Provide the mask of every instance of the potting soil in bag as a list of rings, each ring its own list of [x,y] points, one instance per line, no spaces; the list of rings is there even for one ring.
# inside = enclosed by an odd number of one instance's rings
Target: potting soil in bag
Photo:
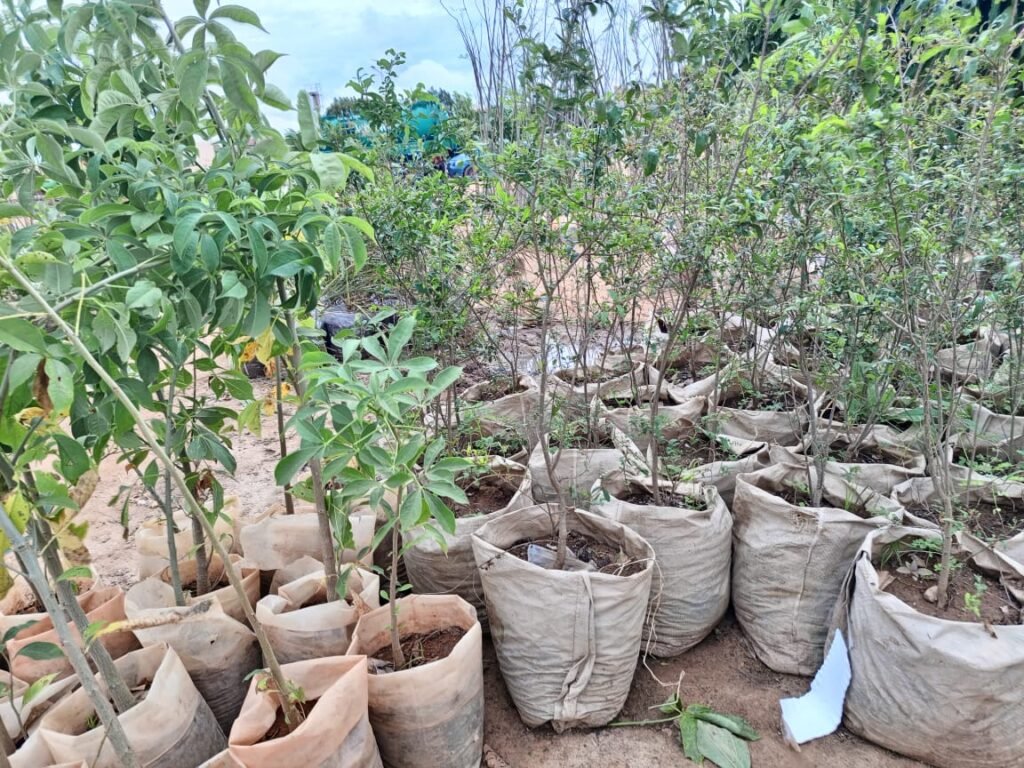
[[[185,667],[175,653],[165,645],[156,645],[127,654],[114,663],[130,690],[146,685],[144,698],[128,711],[117,716],[142,768],[180,768],[201,763],[224,749],[227,741],[212,712],[192,682]],[[70,762],[87,755],[91,768],[120,768],[121,763],[101,724],[90,728],[96,716],[89,696],[80,688],[64,699],[45,715],[40,723],[39,732],[57,763]]]
[[[322,556],[322,546],[318,520],[315,512],[297,512],[293,515],[278,514],[276,506],[258,520],[243,525],[240,530],[240,538],[245,560],[262,571],[275,571],[305,556],[317,558]],[[376,519],[371,513],[350,516],[356,549],[343,551],[341,562],[356,562],[357,552],[368,550],[374,534]],[[359,562],[363,565],[369,565],[370,555],[366,554]]]
[[[282,671],[286,679],[302,690],[306,701],[314,704],[298,727],[289,733],[262,741],[280,719],[280,696],[271,690],[260,690],[260,680],[253,678],[241,712],[229,735],[228,748],[231,757],[243,768],[283,768],[288,765],[306,768],[383,768],[368,716],[366,659],[360,655],[309,660],[282,665]]]
[[[64,655],[54,659],[32,659],[25,655],[18,655],[19,651],[31,642],[42,642],[60,645],[50,617],[44,614],[35,624],[21,631],[7,643],[8,658],[12,660],[12,673],[18,678],[27,682],[33,682],[48,674],[55,674],[62,677],[72,674],[72,667]],[[118,621],[125,618],[124,603],[124,592],[118,587],[96,587],[77,598],[90,623]],[[140,647],[139,643],[130,632],[105,634],[99,640],[114,659]],[[71,624],[71,630],[77,634],[77,629]]]
[[[346,576],[347,600],[327,601],[326,578],[321,564],[318,571],[306,575],[280,586],[276,595],[267,595],[259,601],[256,607],[256,618],[262,626],[280,663],[344,655],[349,645],[351,632],[361,614],[379,606],[380,577],[362,568],[351,568]]]
[[[176,607],[172,588],[158,579],[152,578],[141,582],[130,589],[125,599],[125,611],[130,620],[144,620],[153,623],[181,616],[186,618],[164,624],[133,631],[144,647],[166,644],[175,651],[226,734],[239,711],[247,689],[246,676],[261,665],[261,654],[255,635],[248,626],[226,615],[219,600],[202,612],[195,612],[189,607]],[[190,602],[199,603],[214,599],[212,595],[198,598]]]
[[[648,479],[628,478],[621,473],[613,473],[594,485],[591,511],[595,514],[625,525],[645,539],[654,550],[656,561],[652,576],[651,596],[644,628],[644,652],[663,657],[678,655],[696,645],[712,631],[727,610],[730,598],[730,578],[732,517],[717,491],[710,486],[665,483],[662,487],[663,501],[656,505],[650,492],[654,484]],[[642,501],[628,501],[632,497],[641,497]]]
[[[1024,625],[996,625],[940,619],[919,612],[899,598],[883,590],[875,563],[894,542],[927,539],[942,541],[935,531],[897,527],[874,531],[865,539],[848,573],[833,618],[833,628],[841,628],[848,643],[852,678],[846,698],[844,724],[850,731],[891,750],[941,768],[1020,768],[1024,761]],[[1000,575],[1005,583],[1024,584],[1024,565],[1004,558]]]
[[[484,700],[482,657],[482,632],[473,607],[457,596],[413,595],[399,600],[398,624],[403,639],[415,634],[426,639],[433,632],[454,627],[465,632],[446,657],[402,670],[368,674],[370,723],[377,738],[384,764],[389,768],[477,768],[480,764],[483,746]],[[370,664],[376,664],[370,657],[383,649],[390,650],[392,620],[390,606],[385,606],[363,616],[355,630],[349,650],[350,655],[365,655]]]
[[[810,490],[817,477],[815,468],[794,463],[779,463],[765,469],[738,477],[734,500],[732,596],[735,613],[758,658],[774,671],[790,674],[813,675],[821,664],[830,615],[845,574],[865,537],[872,530],[903,521],[903,510],[898,503],[827,471],[823,475],[822,507],[811,506]]]
[[[237,593],[227,579],[221,558],[214,553],[208,560],[208,584],[213,585],[223,584],[202,597],[214,597],[221,605],[225,614],[241,622],[246,623],[245,613]],[[240,575],[250,606],[254,606],[259,597],[260,579],[259,570],[247,563],[241,556],[233,554],[228,557]],[[179,562],[179,577],[186,591],[194,594],[198,569],[198,561],[190,558]],[[174,582],[169,565],[155,576],[169,586]]]
[[[487,523],[472,536],[473,548],[484,591],[493,640],[501,672],[522,720],[531,728],[550,721],[557,733],[573,727],[598,727],[615,719],[628,696],[639,654],[654,565],[654,553],[649,543],[623,525],[584,512],[568,511],[567,528],[623,554],[627,576],[586,570],[550,570],[528,562],[507,550],[517,544],[557,537],[558,509],[553,505],[537,505],[505,514]]]
[[[521,375],[516,379],[514,391],[494,397],[494,383],[489,381],[476,384],[468,388],[460,397],[464,404],[461,415],[461,421],[478,425],[489,435],[498,434],[510,430],[529,436],[535,431],[536,413],[540,401],[539,388],[536,381],[528,375]]]
[[[452,594],[460,596],[476,608],[482,625],[486,631],[486,617],[482,591],[472,550],[471,534],[488,521],[509,511],[532,505],[532,483],[526,466],[497,457],[491,457],[488,461],[487,473],[494,476],[500,482],[516,490],[508,503],[495,511],[478,514],[469,513],[456,517],[454,534],[443,532],[444,546],[432,536],[414,532],[403,556],[410,581],[418,594]]]

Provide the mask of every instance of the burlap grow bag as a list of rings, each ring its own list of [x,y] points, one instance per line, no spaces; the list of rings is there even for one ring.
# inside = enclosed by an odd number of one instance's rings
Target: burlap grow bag
[[[570,531],[576,531],[621,549],[629,559],[644,562],[643,570],[628,576],[580,571],[556,571],[538,567],[505,551],[522,540],[550,538],[557,535],[557,508],[552,505],[538,505],[509,513],[489,522],[473,535],[474,553],[481,577],[495,649],[502,675],[523,721],[532,728],[549,721],[558,733],[572,727],[595,727],[605,725],[617,716],[629,693],[639,653],[654,564],[654,550],[639,535],[620,524],[581,511],[569,511],[567,522]]]
[[[228,750],[231,758],[242,768],[283,768],[288,765],[306,768],[383,768],[367,713],[367,677],[365,656],[350,656],[309,660],[283,665],[283,675],[303,691],[306,700],[316,702],[301,724],[288,735],[261,742],[276,721],[280,707],[278,694],[270,690],[259,690],[259,680],[253,678],[241,712],[229,735]]]
[[[894,751],[942,768],[1020,768],[1024,763],[1024,625],[992,627],[991,631],[981,624],[943,620],[919,613],[894,595],[882,591],[874,561],[880,557],[884,548],[903,539],[939,539],[935,531],[900,527],[873,531],[860,546],[836,607],[833,625],[842,628],[849,647],[852,679],[846,698],[844,723],[850,731]],[[1005,582],[1024,583],[1024,566],[1004,558],[1000,574]]]
[[[967,431],[957,435],[954,440],[956,445],[969,453],[975,452],[979,456],[993,456],[1005,460],[1016,461],[1024,449],[1024,416],[1011,416],[998,413],[978,403],[972,403],[971,408],[971,426]]]
[[[649,480],[631,479],[615,472],[594,485],[593,513],[627,526],[645,539],[654,550],[656,562],[652,577],[651,595],[644,630],[644,651],[662,657],[677,655],[695,646],[713,630],[727,610],[730,598],[730,581],[732,517],[717,491],[711,486],[684,484],[663,486],[663,493],[704,499],[706,509],[694,509],[667,505],[639,504],[622,501],[621,497],[638,488],[648,492],[654,486]]]
[[[489,393],[493,386],[490,382],[482,382],[472,386],[462,393],[461,399],[464,404],[461,417],[464,422],[472,422],[489,435],[498,434],[510,430],[530,436],[535,432],[540,396],[539,388],[536,381],[528,375],[521,375],[516,380],[514,389],[518,390],[494,399],[489,399]]]
[[[443,532],[444,544],[429,535],[415,533],[403,556],[408,575],[416,594],[454,594],[464,599],[476,608],[483,628],[487,628],[483,596],[472,548],[471,535],[490,520],[510,511],[532,505],[532,484],[529,472],[523,465],[493,456],[488,463],[489,471],[518,486],[518,491],[504,508],[491,513],[457,518],[453,535]]]
[[[18,678],[30,683],[48,674],[55,674],[62,677],[72,674],[72,667],[64,656],[54,659],[35,660],[23,655],[15,657],[21,649],[31,642],[42,642],[60,645],[58,637],[49,616],[43,615],[36,623],[20,632],[7,643],[8,658],[13,659],[12,672]],[[125,596],[120,587],[97,587],[77,598],[89,622],[111,622],[125,619],[124,601]],[[99,639],[114,659],[140,647],[139,643],[130,632],[106,634]],[[71,631],[77,634],[77,629],[71,624]]]
[[[482,632],[473,607],[456,596],[415,595],[399,600],[398,628],[402,635],[427,633],[455,625],[466,631],[448,657],[406,670],[368,675],[370,722],[377,737],[384,763],[389,768],[478,768],[483,746],[484,697],[482,658]],[[390,644],[391,608],[385,606],[362,616],[354,632],[349,654],[364,654],[369,657]]]
[[[145,648],[165,644],[173,649],[184,665],[196,687],[209,706],[224,732],[228,732],[241,707],[246,691],[246,676],[261,665],[261,653],[255,636],[248,626],[227,615],[217,600],[208,609],[196,613],[189,607],[176,607],[172,587],[152,577],[132,587],[126,596],[125,607],[128,618],[155,623],[175,617],[186,617],[173,622],[134,631],[136,636]],[[200,604],[213,599],[212,595],[193,601]]]
[[[854,448],[855,454],[848,460],[835,460],[831,458],[827,461],[829,470],[847,477],[858,485],[865,486],[883,495],[889,495],[896,486],[912,478],[923,476],[927,467],[924,454],[915,446],[913,438],[888,426],[852,427],[847,432],[835,425],[831,429],[823,423],[818,441],[834,454]],[[795,450],[795,454],[811,456],[815,450],[814,439],[808,433],[799,448]],[[875,461],[857,460],[869,455]]]
[[[135,544],[138,554],[138,578],[143,579],[156,575],[170,564],[166,522],[163,517],[143,522],[135,532]],[[237,497],[229,497],[225,502],[223,512],[214,522],[214,528],[221,542],[231,551],[235,551],[238,543],[234,525],[240,514],[240,507]],[[180,512],[174,515],[176,556],[179,561],[191,559],[194,555],[193,550],[192,523],[186,514]],[[206,544],[206,550],[210,552],[210,545]]]
[[[645,473],[646,465],[643,455],[633,442],[620,430],[603,417],[595,422],[594,429],[607,435],[614,447],[605,447],[589,449],[561,448],[553,447],[549,449],[555,478],[563,490],[568,503],[584,507],[589,504],[590,491],[594,483],[608,473],[617,470],[641,474]],[[538,444],[531,453],[528,462],[534,502],[543,503],[560,501],[544,458],[542,446]]]
[[[293,515],[284,514],[275,506],[254,522],[242,526],[239,533],[245,560],[262,571],[273,571],[306,556],[317,558],[322,557],[322,544],[316,512],[298,512]],[[358,559],[362,565],[370,565],[369,546],[374,535],[376,520],[374,514],[357,514],[350,517],[356,550],[346,550],[342,553],[341,562],[354,562]],[[358,552],[365,552],[364,558],[358,558]]]
[[[380,580],[378,575],[359,568],[352,568],[347,577],[347,600],[327,601],[325,576],[322,564],[318,570],[280,586],[276,595],[267,595],[259,601],[256,607],[256,615],[268,638],[280,663],[285,663],[344,655],[350,642],[350,635],[361,613],[379,606]]]
[[[865,537],[871,530],[902,521],[903,511],[897,503],[832,473],[824,472],[824,507],[795,506],[776,494],[788,487],[810,487],[809,471],[813,477],[815,469],[784,462],[738,478],[734,501],[732,595],[735,614],[759,659],[775,671],[790,674],[813,675],[821,664],[830,615],[845,574]]]
[[[207,573],[209,584],[217,584],[223,581],[224,585],[207,593],[198,599],[212,597],[218,601],[227,615],[241,622],[246,622],[244,609],[237,593],[226,580],[223,562],[218,555],[213,554],[209,557]],[[259,598],[260,582],[259,570],[251,566],[238,555],[232,554],[228,558],[240,575],[249,605],[254,606]],[[179,575],[183,585],[195,584],[198,570],[197,560],[191,559],[179,561]],[[155,575],[166,584],[172,585],[172,573],[169,565]]]
[[[193,684],[184,666],[173,650],[164,645],[156,645],[126,655],[115,663],[130,690],[148,683],[144,699],[118,718],[140,764],[145,768],[177,768],[199,764],[224,749],[226,740],[210,709]],[[94,708],[84,690],[79,689],[63,700],[42,719],[39,731],[56,762],[71,762],[86,755],[92,768],[120,768],[121,762],[101,726],[87,730],[94,715]]]
[[[554,395],[571,403],[589,404],[593,399],[606,400],[644,400],[646,395],[649,399],[650,387],[656,384],[659,376],[658,371],[642,360],[631,360],[619,358],[599,364],[567,369],[556,372],[548,378],[549,389]]]
[[[1008,340],[1006,335],[989,328],[981,328],[976,335],[975,340],[938,350],[935,354],[935,366],[942,376],[956,384],[972,384],[989,377],[997,366]]]

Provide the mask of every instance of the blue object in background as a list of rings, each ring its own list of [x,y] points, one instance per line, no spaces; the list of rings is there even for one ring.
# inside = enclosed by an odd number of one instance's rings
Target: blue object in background
[[[446,172],[449,177],[464,177],[472,175],[473,171],[473,167],[471,159],[465,152],[456,154],[448,159],[446,165]]]

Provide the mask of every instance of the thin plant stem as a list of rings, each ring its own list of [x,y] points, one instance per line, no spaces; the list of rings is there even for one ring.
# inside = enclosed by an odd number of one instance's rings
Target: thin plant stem
[[[51,590],[32,546],[16,527],[0,501],[0,528],[7,537],[25,572],[25,576],[33,586],[51,620],[56,633],[68,660],[78,677],[79,681],[94,707],[119,760],[124,768],[136,768],[140,766],[121,723],[107,696],[102,690],[76,637],[65,618],[61,605]]]

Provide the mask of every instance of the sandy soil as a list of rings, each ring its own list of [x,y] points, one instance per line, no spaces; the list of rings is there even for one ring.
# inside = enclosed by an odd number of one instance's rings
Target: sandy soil
[[[647,710],[664,702],[683,673],[681,695],[685,703],[700,703],[747,718],[762,736],[761,740],[751,745],[753,764],[761,768],[896,768],[922,765],[876,747],[843,730],[827,738],[805,745],[800,754],[785,746],[779,731],[778,698],[804,693],[810,680],[773,673],[753,657],[740,630],[729,616],[710,637],[687,654],[667,662],[650,660],[651,672],[639,665],[622,718],[632,720],[658,716]],[[678,733],[669,725],[640,728],[608,728],[557,735],[548,727],[531,730],[523,726],[506,691],[489,641],[485,647],[486,711],[486,742],[513,768],[645,768],[688,764],[679,748]],[[138,558],[132,541],[141,522],[161,516],[155,502],[137,488],[132,493],[131,521],[127,537],[122,534],[118,508],[107,505],[122,484],[129,485],[133,478],[112,456],[102,464],[100,486],[81,514],[91,525],[88,540],[94,567],[104,581],[128,587],[136,581]],[[277,440],[274,416],[265,416],[262,437],[247,433],[233,438],[239,469],[234,477],[220,476],[227,495],[239,495],[243,515],[255,515],[281,498],[272,478],[277,456]],[[271,383],[261,379],[253,383],[258,397],[265,395]],[[670,684],[664,688],[653,675]]]

